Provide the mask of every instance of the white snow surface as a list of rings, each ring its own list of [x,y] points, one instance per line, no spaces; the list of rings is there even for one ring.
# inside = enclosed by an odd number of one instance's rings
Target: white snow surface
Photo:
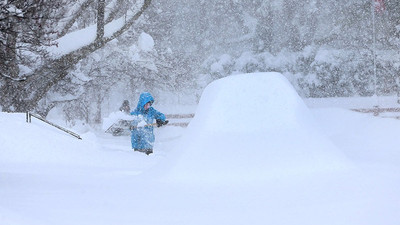
[[[154,48],[154,41],[152,37],[148,34],[144,32],[142,32],[139,37],[138,41],[138,45],[140,49],[146,52],[152,51]]]
[[[399,148],[400,120],[381,118],[337,108],[308,108],[283,76],[277,73],[260,73],[233,76],[213,82],[204,91],[195,116],[187,128],[167,126],[156,129],[156,141],[153,154],[148,156],[131,150],[129,136],[116,137],[96,131],[89,131],[81,135],[83,139],[79,140],[32,118],[32,123],[25,123],[25,115],[0,113],[0,224],[20,225],[75,224],[175,224],[231,224],[344,225],[397,225],[400,221],[398,214],[400,210],[400,155]]]

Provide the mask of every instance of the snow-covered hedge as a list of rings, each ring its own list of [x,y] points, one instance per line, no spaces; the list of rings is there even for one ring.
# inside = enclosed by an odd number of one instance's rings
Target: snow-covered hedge
[[[262,72],[275,71],[284,74],[292,83],[302,97],[337,97],[360,96],[371,96],[376,92],[381,95],[397,94],[398,90],[399,80],[396,75],[400,73],[400,60],[399,53],[391,51],[378,51],[376,61],[376,77],[374,74],[374,64],[373,55],[370,50],[347,50],[316,46],[310,46],[299,52],[282,51],[275,55],[266,52],[261,53],[245,52],[236,57],[226,54],[216,57],[211,57],[206,60],[203,65],[203,69],[204,73],[209,75],[209,82],[216,79],[228,76],[232,74],[256,72]]]

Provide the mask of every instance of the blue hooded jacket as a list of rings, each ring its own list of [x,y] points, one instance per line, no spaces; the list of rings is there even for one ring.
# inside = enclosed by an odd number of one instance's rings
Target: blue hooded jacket
[[[144,108],[145,104],[149,102],[153,103],[154,99],[150,93],[144,91],[140,96],[136,109],[129,114],[136,116],[131,125],[135,128],[131,132],[131,141],[133,149],[153,149],[153,146],[155,139],[153,131],[153,126],[137,127],[141,120],[141,116],[147,124],[151,124],[155,122],[154,120],[161,119],[159,120],[165,121],[166,119],[165,115],[159,112],[152,107],[151,107],[146,110]]]

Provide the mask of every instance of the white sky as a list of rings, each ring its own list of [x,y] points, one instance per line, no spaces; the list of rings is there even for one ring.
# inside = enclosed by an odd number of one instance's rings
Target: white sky
[[[297,95],[287,80],[277,73],[258,74],[234,76],[214,82],[206,88],[196,112],[196,116],[187,128],[165,127],[156,130],[155,154],[148,156],[131,150],[129,136],[115,137],[95,130],[80,133],[84,140],[77,140],[34,119],[30,125],[25,122],[25,115],[0,113],[0,223],[17,225],[90,224],[191,224],[253,224],[340,225],[344,224],[361,225],[398,225],[400,206],[400,156],[399,147],[400,121],[393,119],[385,119],[337,108],[308,108]]]

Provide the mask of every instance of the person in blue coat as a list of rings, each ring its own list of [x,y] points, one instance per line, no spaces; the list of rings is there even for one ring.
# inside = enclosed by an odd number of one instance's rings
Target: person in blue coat
[[[168,123],[168,121],[163,113],[159,112],[150,106],[154,103],[154,99],[150,93],[144,91],[140,96],[136,109],[130,113],[134,118],[131,125],[131,138],[132,148],[135,151],[146,153],[148,155],[153,153],[153,148],[155,137],[153,131],[153,126],[156,125],[159,127]],[[155,119],[157,124],[153,124]]]

